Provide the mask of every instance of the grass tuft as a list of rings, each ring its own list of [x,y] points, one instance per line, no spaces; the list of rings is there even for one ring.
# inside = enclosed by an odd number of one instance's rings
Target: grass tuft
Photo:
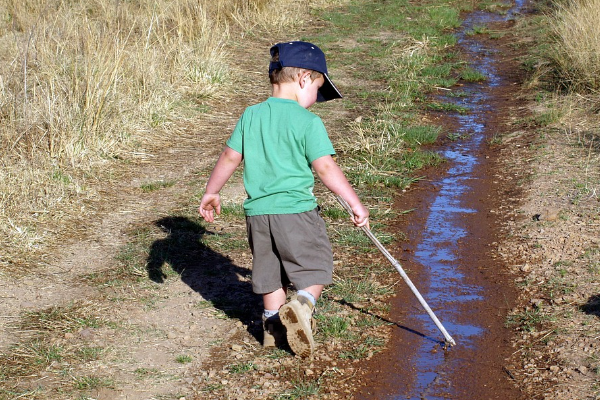
[[[550,24],[553,28],[555,37],[555,51],[550,52],[549,55],[557,65],[562,78],[562,83],[571,89],[580,90],[590,90],[597,93],[600,87],[600,0],[585,0],[574,2],[562,2],[556,1],[556,8]]]

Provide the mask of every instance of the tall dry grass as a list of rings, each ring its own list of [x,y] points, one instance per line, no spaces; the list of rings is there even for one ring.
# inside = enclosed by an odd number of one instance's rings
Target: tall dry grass
[[[210,98],[227,83],[230,77],[226,48],[232,28],[246,32],[256,28],[277,30],[294,23],[301,5],[290,0],[144,0],[132,1],[110,0],[0,0],[0,201],[0,268],[21,262],[38,249],[56,232],[43,228],[48,221],[76,219],[85,213],[86,201],[95,198],[94,183],[98,170],[108,168],[115,159],[127,158],[138,145],[169,134],[172,126],[182,117],[181,109],[192,105],[200,99]]]
[[[600,88],[600,0],[580,0],[576,1],[558,1],[553,16],[550,21],[556,40],[556,50],[552,55],[566,86],[571,89],[598,92]]]

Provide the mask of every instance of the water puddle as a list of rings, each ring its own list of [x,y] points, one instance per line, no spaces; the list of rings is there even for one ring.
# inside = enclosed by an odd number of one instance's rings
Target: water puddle
[[[426,313],[413,309],[401,324],[419,330],[422,336],[416,343],[416,349],[407,372],[397,371],[396,379],[406,378],[406,383],[387,384],[396,388],[377,398],[408,399],[441,399],[478,398],[476,394],[466,397],[464,392],[466,371],[457,375],[457,369],[472,369],[471,373],[477,375],[479,366],[471,355],[478,353],[485,360],[485,350],[481,339],[490,328],[481,324],[482,319],[476,314],[484,308],[482,304],[490,301],[485,289],[467,275],[477,273],[477,263],[486,261],[473,259],[473,254],[467,254],[477,239],[472,227],[484,210],[478,210],[476,202],[464,200],[478,189],[477,180],[482,177],[474,172],[481,161],[481,148],[485,141],[494,135],[488,129],[489,116],[494,113],[491,88],[508,84],[496,71],[497,50],[484,45],[471,32],[479,27],[484,27],[491,23],[506,21],[524,9],[526,0],[517,0],[515,5],[504,15],[479,11],[471,13],[464,22],[458,37],[459,45],[472,59],[471,67],[485,75],[486,79],[483,83],[466,84],[460,88],[461,95],[456,97],[444,97],[441,101],[454,103],[469,110],[464,114],[455,115],[457,129],[455,133],[456,140],[450,143],[441,153],[451,167],[443,177],[431,184],[438,190],[429,203],[426,220],[420,231],[421,240],[416,245],[411,262],[422,266],[421,276],[429,281],[418,280],[415,284],[446,329],[459,345],[444,352],[439,341],[444,338]]]
[[[459,247],[458,243],[471,234],[463,216],[479,212],[463,204],[464,195],[474,191],[474,181],[478,178],[472,173],[479,162],[478,151],[486,137],[492,137],[486,128],[489,113],[493,112],[488,91],[481,90],[481,84],[466,84],[462,88],[462,97],[444,99],[467,109],[468,113],[456,115],[457,124],[456,139],[442,153],[451,166],[444,177],[433,184],[440,189],[430,207],[421,241],[417,246],[413,260],[423,265],[430,280],[427,287],[423,288],[425,298],[447,330],[462,347],[474,347],[476,339],[486,331],[486,327],[478,325],[475,319],[464,315],[464,309],[477,309],[476,305],[466,303],[485,302],[486,296],[482,287],[470,283],[464,277],[464,266],[459,265],[462,250],[467,252],[469,248]],[[413,361],[416,377],[409,392],[395,399],[443,399],[452,398],[453,386],[461,383],[445,380],[446,353],[435,349],[440,345],[429,341],[422,341]],[[503,85],[502,78],[497,75],[495,67],[495,50],[483,46],[474,35],[467,34],[478,27],[484,27],[493,22],[499,22],[511,18],[523,9],[525,0],[518,0],[513,8],[505,15],[482,12],[474,12],[467,17],[458,36],[459,46],[472,56],[472,68],[487,76],[484,85],[491,87]],[[422,314],[419,318],[423,331],[427,336],[440,337],[436,327],[426,314]]]

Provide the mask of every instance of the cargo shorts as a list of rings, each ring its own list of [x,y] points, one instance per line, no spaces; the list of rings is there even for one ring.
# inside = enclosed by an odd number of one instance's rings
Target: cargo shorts
[[[248,241],[253,255],[252,284],[254,292],[258,294],[269,293],[287,286],[291,283],[299,290],[314,285],[327,285],[332,283],[333,259],[331,246],[326,231],[325,223],[316,209],[305,213],[261,215],[246,217]]]

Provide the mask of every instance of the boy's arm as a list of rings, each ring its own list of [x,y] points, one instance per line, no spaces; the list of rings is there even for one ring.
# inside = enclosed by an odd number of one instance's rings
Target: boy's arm
[[[349,204],[353,211],[354,215],[352,220],[357,227],[365,226],[369,227],[369,211],[361,202],[357,195],[340,168],[330,155],[319,158],[313,161],[312,165],[319,178],[325,185],[325,186],[335,194],[340,196]]]
[[[242,154],[228,147],[226,147],[221,154],[215,166],[207,183],[205,193],[202,198],[199,211],[203,218],[208,222],[214,222],[214,213],[220,214],[221,210],[220,198],[219,193],[221,189],[242,161]]]

